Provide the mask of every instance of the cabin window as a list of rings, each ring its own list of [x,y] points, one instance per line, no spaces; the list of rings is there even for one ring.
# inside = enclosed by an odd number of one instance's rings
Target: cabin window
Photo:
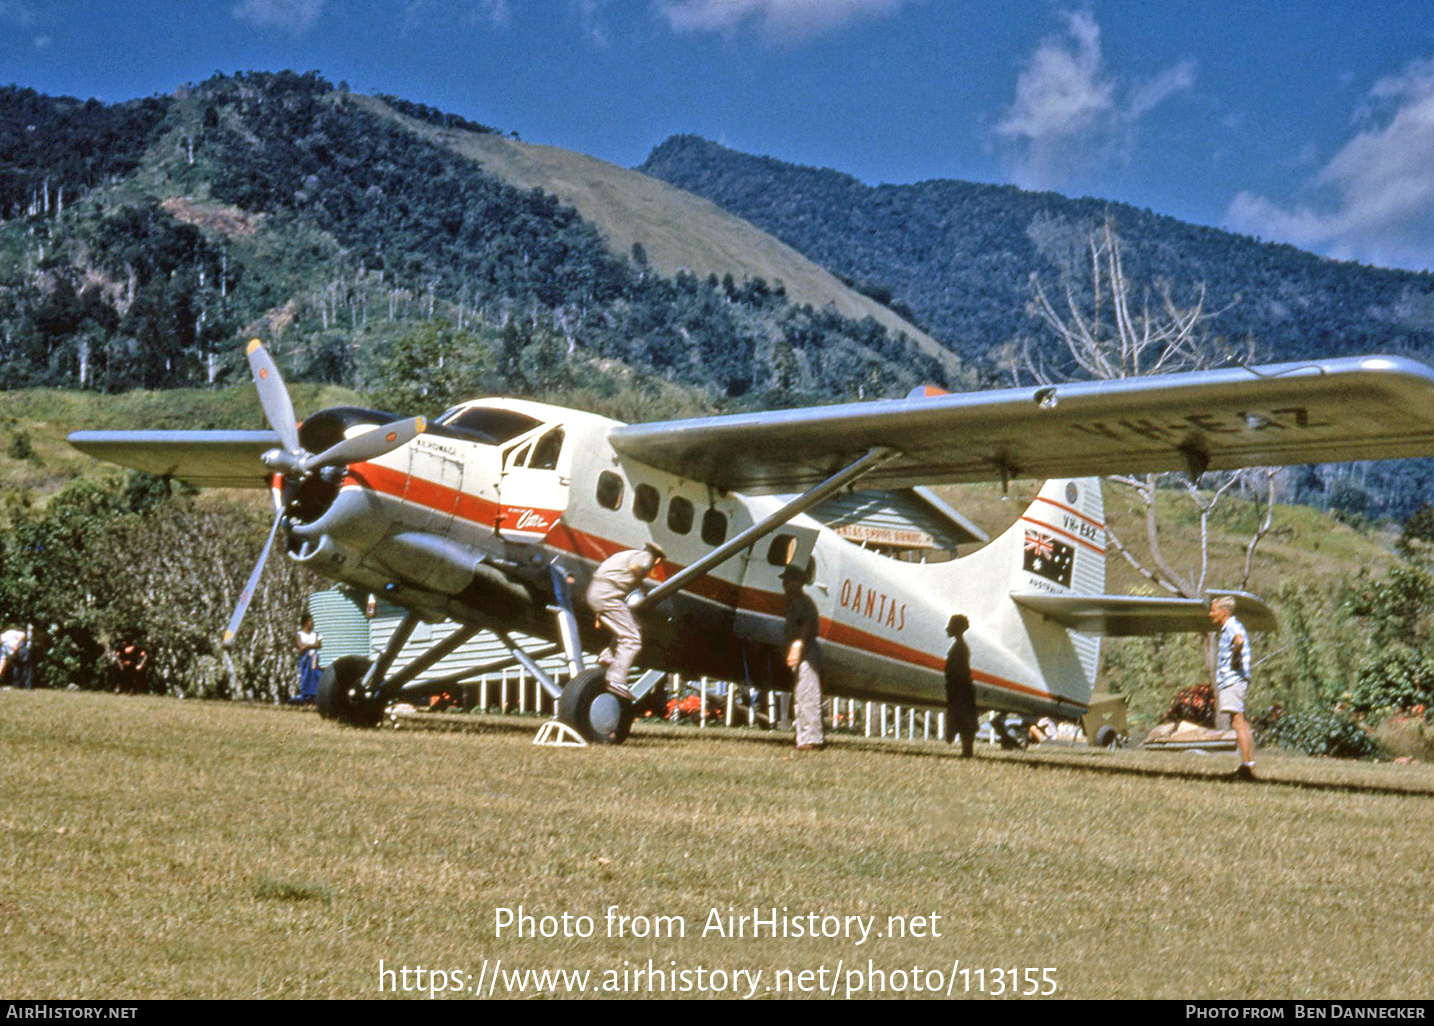
[[[633,515],[642,522],[649,523],[653,522],[657,517],[660,505],[660,497],[656,488],[648,484],[640,484],[636,486],[633,507]]]
[[[728,519],[725,514],[714,508],[708,508],[704,514],[701,529],[701,536],[704,543],[714,547],[721,544],[726,539],[728,527]]]
[[[797,541],[794,536],[787,534],[777,534],[769,545],[767,556],[768,563],[774,566],[783,567],[788,565],[794,560],[797,550]]]
[[[618,510],[622,503],[624,488],[623,479],[618,475],[610,471],[602,471],[599,476],[596,491],[596,498],[600,505],[609,510]]]
[[[685,535],[691,531],[693,525],[695,510],[693,504],[683,497],[677,496],[670,500],[666,522],[669,529],[676,534]]]

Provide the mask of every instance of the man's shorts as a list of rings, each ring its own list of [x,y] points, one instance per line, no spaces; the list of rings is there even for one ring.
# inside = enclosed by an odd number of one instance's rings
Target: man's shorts
[[[1248,681],[1237,679],[1226,683],[1221,683],[1218,687],[1218,711],[1224,713],[1244,713]]]

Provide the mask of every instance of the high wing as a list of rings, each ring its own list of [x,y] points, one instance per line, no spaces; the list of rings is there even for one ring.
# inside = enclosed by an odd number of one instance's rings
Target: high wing
[[[1021,590],[1010,593],[1016,603],[1051,619],[1070,629],[1085,633],[1112,636],[1141,636],[1180,632],[1209,632],[1214,628],[1209,617],[1209,599],[1118,595],[1080,595],[1056,594],[1031,590]],[[1236,616],[1251,631],[1274,631],[1278,626],[1276,615],[1265,602],[1256,596],[1245,592],[1211,590],[1208,597],[1229,596],[1236,600]]]
[[[136,430],[132,431],[77,431],[68,436],[68,442],[81,452],[109,462],[181,480],[200,487],[235,488],[268,488],[271,474],[259,460],[262,454],[281,445],[276,432],[260,430]]]
[[[612,429],[608,440],[622,455],[714,487],[756,493],[794,492],[811,487],[876,448],[896,451],[861,480],[863,490],[927,484],[1148,472],[1225,470],[1246,467],[1434,455],[1434,370],[1413,361],[1395,357],[1369,356],[1255,367],[947,395],[632,425]]]

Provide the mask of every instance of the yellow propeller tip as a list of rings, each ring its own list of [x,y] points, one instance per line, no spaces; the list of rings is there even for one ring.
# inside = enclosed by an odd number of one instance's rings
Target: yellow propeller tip
[[[262,348],[262,344],[260,340],[254,339],[248,343],[246,350],[246,355],[251,354],[257,348]]]

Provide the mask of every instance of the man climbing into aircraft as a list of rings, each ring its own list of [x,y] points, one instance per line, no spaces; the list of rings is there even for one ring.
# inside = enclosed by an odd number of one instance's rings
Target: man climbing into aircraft
[[[595,571],[586,594],[587,602],[596,615],[598,626],[607,628],[613,635],[611,643],[598,657],[600,663],[606,666],[605,678],[608,690],[619,697],[631,701],[635,698],[627,687],[628,675],[642,645],[641,630],[626,600],[666,556],[664,550],[654,542],[648,542],[641,550],[623,550],[605,559]]]
[[[815,602],[803,591],[807,576],[806,570],[789,564],[780,574],[786,601],[785,635],[788,646],[785,663],[794,673],[794,699],[796,718],[796,746],[799,751],[824,748],[818,636],[820,620]]]
[[[974,689],[970,668],[970,651],[963,634],[969,629],[969,620],[965,615],[957,614],[950,618],[945,632],[954,640],[947,654],[945,673],[947,703],[945,732],[948,745],[960,734],[963,758],[972,758],[977,727]]]
[[[1247,633],[1243,625],[1234,617],[1235,599],[1229,596],[1222,596],[1212,599],[1209,616],[1219,632],[1216,669],[1217,710],[1230,714],[1232,727],[1236,732],[1241,761],[1236,773],[1237,779],[1254,780],[1254,748],[1252,731],[1245,714],[1245,704],[1250,677],[1251,656]]]

